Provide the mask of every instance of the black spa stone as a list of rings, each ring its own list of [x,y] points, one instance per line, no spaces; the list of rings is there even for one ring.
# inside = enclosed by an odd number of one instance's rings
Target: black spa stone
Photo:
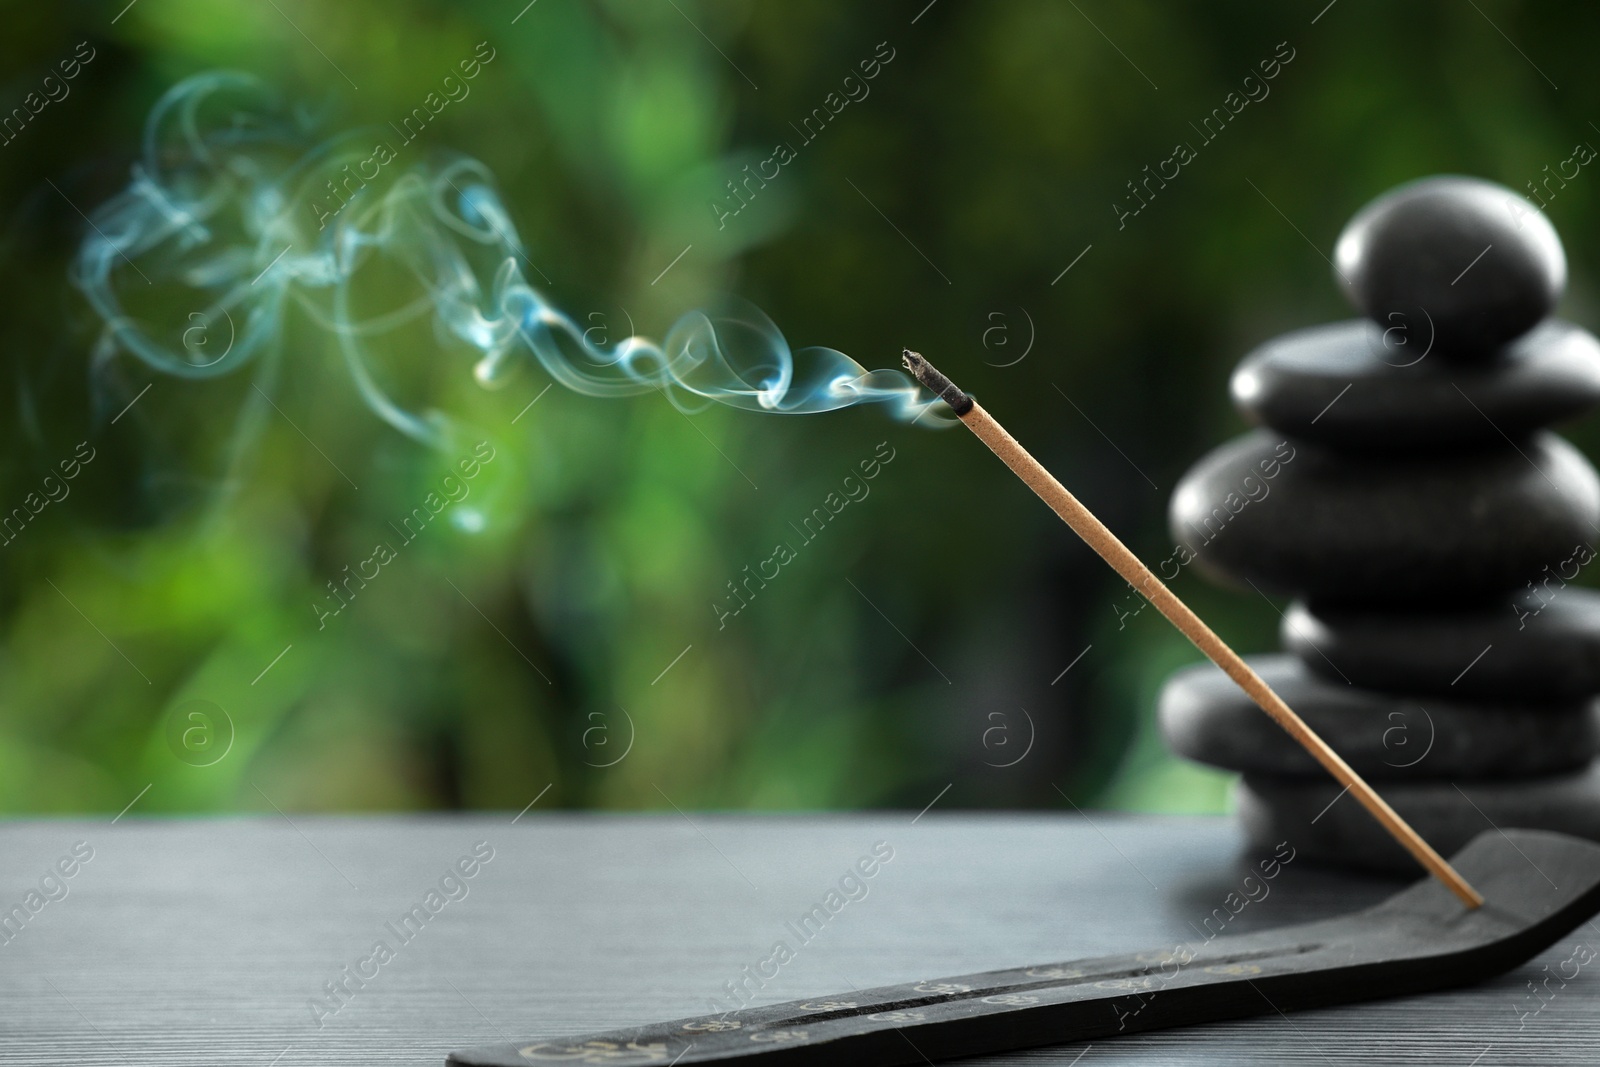
[[[1358,319],[1295,331],[1268,341],[1245,356],[1230,380],[1233,402],[1245,418],[1280,432],[1346,450],[1366,452],[1444,450],[1465,445],[1494,444],[1585,412],[1600,403],[1600,341],[1587,331],[1570,323],[1548,319],[1483,362],[1464,365],[1422,355],[1420,346],[1394,344],[1374,322]]]
[[[1561,243],[1549,221],[1534,205],[1504,186],[1474,178],[1439,176],[1404,184],[1369,203],[1352,218],[1339,237],[1334,256],[1336,275],[1354,307],[1384,328],[1406,328],[1415,343],[1431,342],[1433,354],[1445,359],[1478,357],[1526,331],[1552,310],[1566,285],[1566,262]]]
[[[1542,778],[1391,783],[1382,790],[1383,797],[1436,851],[1448,856],[1481,831],[1511,827],[1557,831],[1600,841],[1600,765],[1580,771]],[[1285,840],[1293,842],[1298,854],[1320,862],[1420,877],[1423,870],[1348,793],[1340,797],[1341,787],[1333,781],[1279,779],[1249,775],[1240,782],[1236,794],[1238,813],[1253,844],[1269,847]]]
[[[1368,779],[1389,781],[1465,777],[1485,778],[1557,773],[1583,767],[1600,749],[1600,723],[1589,700],[1542,706],[1512,703],[1478,704],[1434,698],[1422,702],[1321,678],[1290,655],[1266,655],[1246,658],[1267,684],[1359,773]],[[1247,773],[1325,779],[1327,772],[1218,668],[1208,663],[1178,671],[1169,678],[1160,695],[1158,717],[1167,745],[1179,754],[1202,763]]]
[[[1416,695],[1440,695],[1469,700],[1566,701],[1600,694],[1600,593],[1566,584],[1592,556],[1586,550],[1560,567],[1552,567],[1538,589],[1481,609],[1397,614],[1384,611],[1310,607],[1298,601],[1287,611],[1280,633],[1282,644],[1315,672],[1333,682]]]
[[[1168,511],[1171,534],[1208,574],[1265,591],[1299,592],[1324,603],[1365,604],[1412,611],[1450,603],[1477,602],[1511,591],[1572,556],[1576,547],[1591,542],[1600,523],[1600,478],[1581,452],[1554,434],[1539,433],[1516,445],[1452,456],[1371,458],[1343,457],[1317,446],[1258,430],[1220,447],[1194,465],[1177,486]]]

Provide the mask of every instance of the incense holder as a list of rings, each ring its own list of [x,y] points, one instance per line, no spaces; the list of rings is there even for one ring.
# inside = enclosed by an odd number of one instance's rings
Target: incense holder
[[[1168,512],[1173,535],[1207,575],[1257,594],[1293,594],[1280,636],[1290,656],[1261,661],[1270,685],[1361,773],[1387,780],[1385,798],[1436,848],[1454,847],[1489,825],[1544,828],[1600,839],[1600,776],[1584,770],[1598,752],[1594,699],[1600,692],[1600,595],[1570,587],[1595,556],[1600,530],[1600,475],[1585,456],[1546,427],[1600,405],[1600,342],[1575,324],[1550,318],[1566,279],[1565,253],[1545,216],[1509,188],[1452,176],[1411,183],[1374,201],[1351,221],[1336,246],[1337,280],[1365,318],[1310,328],[1268,341],[1246,356],[1232,377],[1233,398],[1242,415],[1263,427],[1203,457],[1178,484]],[[1257,845],[1288,839],[1307,857],[1342,865],[1410,873],[1415,863],[1318,766],[1246,705],[1220,671],[1208,666],[1180,672],[1169,681],[1160,705],[1168,744],[1186,756],[1247,775],[1239,790],[1240,814]]]
[[[760,1064],[829,1067],[890,1067],[1070,1042],[1097,1041],[1143,1031],[1440,990],[1479,982],[1528,961],[1600,910],[1600,845],[1549,832],[1484,833],[1452,859],[1456,868],[1486,897],[1485,905],[1470,912],[1432,878],[1418,883],[1373,908],[1318,922],[1113,956],[970,974],[571,1037],[537,1039],[452,1053],[451,1067],[523,1067],[546,1063],[627,1065]]]

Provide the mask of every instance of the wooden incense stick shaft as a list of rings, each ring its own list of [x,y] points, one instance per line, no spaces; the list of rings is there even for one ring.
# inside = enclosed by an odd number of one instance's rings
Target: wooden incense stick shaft
[[[1469,908],[1481,906],[1484,898],[1269,687],[1265,681],[1191,610],[1159,578],[998,423],[985,410],[918,355],[907,352],[907,362],[917,377],[942,397],[974,433],[1090,546],[1323,766],[1406,849]]]

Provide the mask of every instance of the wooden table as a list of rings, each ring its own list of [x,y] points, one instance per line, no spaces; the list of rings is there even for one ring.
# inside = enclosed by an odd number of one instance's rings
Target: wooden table
[[[1224,818],[1024,815],[539,815],[520,816],[218,818],[201,820],[46,821],[0,824],[0,913],[21,904],[25,918],[0,929],[0,1065],[162,1064],[262,1066],[439,1065],[448,1050],[704,1013],[783,939],[795,952],[759,994],[769,1002],[988,969],[1164,946],[1191,938],[1245,876],[1237,827]],[[1584,940],[1600,949],[1600,930],[1585,927],[1530,966],[1473,990],[1045,1049],[977,1062],[1076,1064],[1279,1064],[1284,1063],[1595,1064],[1600,1053],[1600,961],[1541,1001],[1528,989]],[[1291,861],[1262,898],[1230,919],[1228,931],[1259,929],[1355,909],[1387,896],[1395,884],[1329,874]],[[881,841],[894,853],[805,944],[792,927]],[[324,984],[343,979],[348,993],[330,1001]],[[373,959],[378,940],[390,946],[390,959]],[[397,925],[416,906],[428,917]]]

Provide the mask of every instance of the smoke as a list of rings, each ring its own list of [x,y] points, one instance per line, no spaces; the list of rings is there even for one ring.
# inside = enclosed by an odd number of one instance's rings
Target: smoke
[[[311,118],[285,108],[270,89],[246,73],[212,72],[177,83],[152,109],[130,185],[94,211],[73,268],[74,280],[104,324],[94,361],[101,368],[126,353],[155,371],[185,379],[212,379],[256,365],[256,384],[268,397],[283,355],[286,323],[292,308],[334,339],[352,380],[370,409],[397,429],[428,444],[441,444],[450,422],[440,411],[408,411],[379,381],[403,375],[380,358],[401,338],[431,326],[442,359],[467,349],[478,383],[495,386],[518,361],[531,358],[562,386],[592,397],[625,397],[661,391],[684,411],[707,401],[762,413],[807,414],[881,402],[900,420],[918,420],[933,403],[899,370],[869,370],[829,347],[792,350],[781,331],[754,307],[685,313],[659,342],[636,336],[602,345],[531,283],[522,268],[530,263],[489,170],[471,158],[399,162],[410,150],[359,131],[314,144]],[[923,424],[949,421],[938,412]]]

